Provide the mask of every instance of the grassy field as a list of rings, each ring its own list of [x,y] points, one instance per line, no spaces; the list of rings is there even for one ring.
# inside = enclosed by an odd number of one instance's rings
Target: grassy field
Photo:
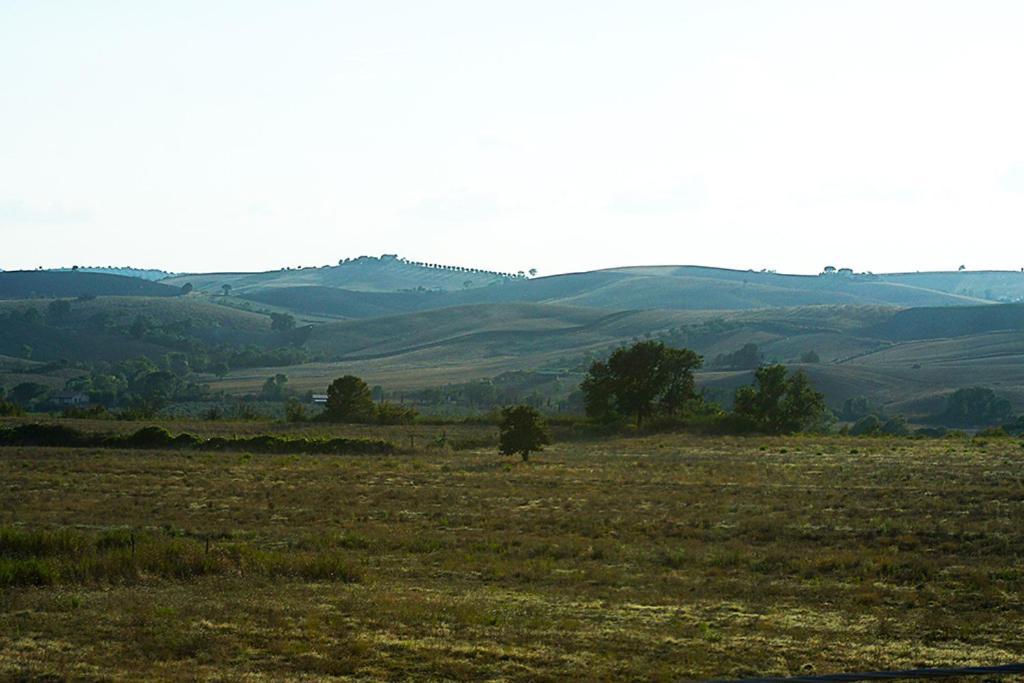
[[[332,677],[556,680],[568,678],[656,680],[1006,662],[1024,659],[1024,449],[1018,440],[733,439],[660,436],[634,439],[557,444],[524,465],[487,450],[455,452],[433,441],[403,456],[295,456],[0,448],[0,678],[318,680]]]

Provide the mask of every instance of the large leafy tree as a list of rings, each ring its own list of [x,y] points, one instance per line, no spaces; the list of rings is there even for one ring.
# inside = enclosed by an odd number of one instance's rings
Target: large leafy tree
[[[363,422],[371,420],[375,414],[375,407],[369,386],[361,378],[351,375],[346,375],[333,381],[328,389],[325,418],[332,421],[343,422]]]
[[[637,427],[642,426],[643,421],[654,413],[677,414],[690,402],[697,398],[693,373],[702,363],[702,357],[688,349],[674,349],[656,341],[635,342],[631,347],[618,349],[605,362],[599,361],[593,363],[581,386],[587,415],[594,420],[610,422],[624,415],[633,418]]]
[[[825,411],[824,396],[815,390],[804,372],[800,371],[790,374],[784,365],[777,364],[758,368],[755,372],[755,385],[738,388],[735,395],[734,410],[737,415],[749,421],[756,428],[766,433],[775,434],[792,433],[810,427],[821,418]]]
[[[171,373],[164,371],[154,371],[139,377],[134,383],[135,395],[131,405],[138,414],[148,417],[153,417],[173,399],[180,389],[180,381]]]
[[[34,382],[25,382],[15,386],[11,391],[9,398],[15,403],[26,408],[31,402],[44,397],[48,393],[48,389],[45,385]]]

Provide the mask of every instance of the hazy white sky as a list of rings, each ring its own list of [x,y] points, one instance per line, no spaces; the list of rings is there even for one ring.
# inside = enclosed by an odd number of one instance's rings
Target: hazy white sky
[[[0,268],[127,264],[183,271],[274,268],[285,265],[319,265],[362,254],[398,253],[419,260],[548,273],[630,264],[685,263],[816,273],[825,263],[871,271],[1024,267],[1024,6],[1019,0],[510,1],[0,0]]]

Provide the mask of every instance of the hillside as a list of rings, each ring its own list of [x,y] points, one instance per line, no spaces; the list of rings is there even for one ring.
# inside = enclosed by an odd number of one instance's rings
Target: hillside
[[[968,336],[982,332],[1003,331],[1024,331],[1024,303],[997,306],[952,308],[919,308],[902,311],[870,330],[871,334],[894,341]]]
[[[333,318],[361,319],[398,314],[439,307],[435,303],[443,305],[447,298],[444,294],[436,292],[368,292],[318,285],[274,287],[241,294],[246,300],[290,310],[298,314],[325,316]]]
[[[879,348],[880,341],[859,339],[848,331],[893,315],[892,309],[840,307],[803,308],[780,311],[737,312],[724,315],[719,311],[616,311],[545,304],[477,304],[365,320],[325,324],[313,328],[305,347],[314,355],[330,362],[287,371],[302,387],[321,388],[325,377],[345,369],[357,370],[397,386],[419,387],[482,377],[513,370],[540,369],[552,372],[575,372],[584,368],[589,358],[601,356],[622,343],[649,336],[696,349],[710,357],[731,351],[752,340],[764,345],[766,355],[781,353],[787,361],[815,346],[824,359],[838,359]],[[227,384],[238,387],[243,374],[256,380],[259,376],[247,372],[233,375]]]
[[[491,355],[498,356],[520,353],[525,349],[547,352],[586,347],[670,327],[690,319],[686,314],[641,312],[637,311],[609,313],[601,310],[540,304],[487,304],[455,307],[426,312],[378,318],[363,321],[326,324],[314,329],[308,343],[311,349],[333,359],[373,358],[414,352],[433,348],[444,354],[462,355],[472,349],[472,356]]]
[[[745,311],[634,310],[609,312],[600,309],[543,304],[504,304],[477,304],[357,321],[324,324],[313,329],[306,347],[324,361],[286,369],[294,388],[322,390],[331,377],[353,372],[392,389],[415,389],[491,377],[505,372],[531,370],[567,377],[567,388],[578,382],[590,359],[601,357],[620,344],[647,337],[698,350],[707,360],[698,380],[724,399],[738,386],[751,382],[751,371],[715,367],[716,356],[733,352],[748,343],[757,344],[765,360],[805,369],[835,408],[848,398],[863,396],[890,410],[923,415],[953,389],[981,384],[995,389],[1024,409],[1024,335],[1013,331],[982,331],[960,339],[932,338],[903,341],[893,337],[925,334],[917,320],[951,319],[1000,321],[1020,310],[1020,306],[989,306],[902,310],[875,306],[816,306]],[[238,371],[216,385],[234,391],[254,390],[272,371],[266,368]],[[821,359],[819,363],[801,363],[801,356],[812,351]]]
[[[102,296],[83,300],[70,300],[68,310],[55,319],[48,313],[50,299],[17,299],[0,301],[0,354],[23,358],[26,346],[30,348],[32,360],[47,362],[64,359],[72,361],[115,361],[144,356],[157,359],[181,345],[178,341],[185,339],[204,344],[254,345],[262,347],[271,347],[282,343],[281,333],[272,332],[268,316],[213,303],[195,296],[155,297]],[[130,328],[141,320],[137,335],[130,334]]]
[[[82,330],[69,327],[56,328],[44,324],[5,319],[0,324],[0,354],[22,358],[27,350],[32,359],[47,361],[67,360],[72,361],[117,361],[142,356],[157,358],[167,353],[168,349],[101,330]]]
[[[776,352],[772,345],[798,339],[817,340],[823,353],[846,358],[850,348],[863,349],[856,333],[862,328],[893,316],[895,309],[851,306],[813,307],[723,313],[719,311],[645,310],[608,311],[593,308],[531,303],[500,303],[467,305],[372,319],[324,324],[313,329],[306,345],[318,355],[335,360],[382,357],[434,348],[457,357],[478,345],[487,346],[496,357],[533,352],[542,354],[579,352],[615,345],[630,339],[653,336],[709,354],[731,351],[752,340],[765,345],[766,353]],[[869,348],[878,348],[879,340],[868,342]],[[806,341],[802,342],[800,352],[808,350]],[[474,348],[473,356],[487,355]]]
[[[108,274],[73,271],[56,272],[52,271],[10,271],[0,273],[0,299],[55,298],[71,298],[97,296],[117,296],[173,297],[180,294],[180,288],[139,278]]]

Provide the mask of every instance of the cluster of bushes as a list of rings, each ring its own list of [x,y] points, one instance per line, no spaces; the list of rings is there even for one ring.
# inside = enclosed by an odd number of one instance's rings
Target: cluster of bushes
[[[907,436],[910,431],[905,419],[901,416],[885,418],[872,414],[868,414],[857,420],[849,429],[849,434],[855,436]]]
[[[956,390],[947,398],[944,412],[934,417],[934,422],[945,425],[964,426],[988,426],[1010,424],[1013,420],[1013,411],[1011,403],[1006,399],[997,395],[993,390],[985,387],[969,387]]]
[[[790,373],[785,366],[777,364],[759,367],[754,374],[754,384],[736,390],[731,413],[708,401],[696,391],[694,373],[703,363],[702,357],[689,349],[674,349],[659,341],[644,341],[617,350],[605,361],[594,361],[581,386],[587,416],[597,425],[612,428],[622,427],[627,419],[633,421],[636,427],[670,425],[720,433],[749,433],[782,434],[823,429],[829,415],[822,394],[814,390],[807,376],[801,371]]]
[[[316,419],[327,422],[354,423],[403,424],[412,423],[418,414],[413,408],[386,402],[374,403],[372,391],[363,379],[352,375],[347,375],[333,381],[328,388],[326,408]],[[301,421],[303,414],[296,409],[288,411],[288,421]]]
[[[236,451],[275,454],[391,454],[396,449],[392,443],[381,440],[337,438],[326,439],[287,438],[271,435],[260,435],[249,437],[214,437],[205,439],[189,433],[173,435],[165,429],[153,426],[146,427],[127,435],[90,433],[62,425],[33,423],[0,430],[0,446],[64,447],[75,448],[118,448],[154,450],[197,449],[217,451]]]
[[[578,394],[578,399],[574,404],[568,400],[560,400],[556,397],[565,395],[565,378],[554,374],[531,371],[509,371],[490,378],[402,392],[403,397],[421,406],[429,406],[431,412],[441,411],[446,414],[456,415],[502,408],[509,405],[520,404],[530,405],[538,409],[554,410],[565,412],[573,408],[582,410],[582,395]]]
[[[251,437],[236,437],[230,438],[212,437],[195,445],[205,450],[240,451],[274,454],[288,454],[292,453],[341,455],[350,454],[394,454],[395,448],[392,443],[384,440],[337,438],[324,439],[298,438],[284,438],[272,435],[259,435]]]
[[[61,412],[61,416],[65,418],[78,419],[91,419],[95,420],[106,419],[112,419],[116,417],[113,413],[109,412],[105,406],[99,405],[84,407],[72,407],[66,408]]]
[[[872,403],[866,397],[853,397],[846,400],[838,413],[839,418],[852,424],[840,431],[856,436],[946,436],[950,428],[998,429],[1007,434],[1024,432],[1024,416],[1015,418],[1011,403],[1005,398],[998,395],[991,389],[984,387],[968,387],[956,390],[945,398],[943,411],[921,420],[934,426],[911,431],[905,419],[898,415],[888,415],[883,408]]]

